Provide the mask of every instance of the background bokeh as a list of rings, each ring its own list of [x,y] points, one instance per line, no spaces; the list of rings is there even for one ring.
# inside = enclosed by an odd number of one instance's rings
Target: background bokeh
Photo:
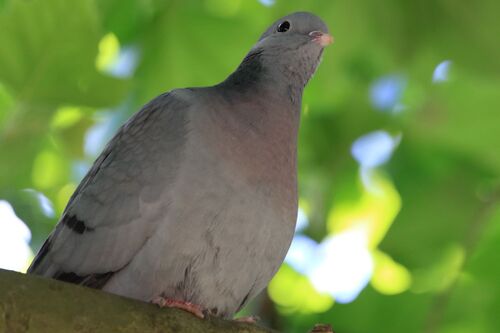
[[[499,0],[470,1],[432,0],[329,1],[185,0],[0,0],[0,267],[23,271],[52,228],[74,189],[115,129],[152,97],[176,87],[211,85],[222,81],[238,64],[269,23],[281,16],[297,10],[309,10],[321,16],[330,27],[336,43],[325,51],[321,66],[305,91],[299,149],[300,209],[296,236],[285,263],[266,291],[244,311],[260,315],[265,324],[286,332],[305,332],[316,322],[331,322],[338,333],[397,332],[475,333],[500,331],[500,43]]]

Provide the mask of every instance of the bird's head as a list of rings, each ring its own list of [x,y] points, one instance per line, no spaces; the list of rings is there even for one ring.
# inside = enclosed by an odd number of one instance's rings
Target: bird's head
[[[304,86],[314,73],[321,59],[322,53],[324,48],[333,42],[333,38],[329,33],[328,28],[324,22],[317,16],[311,13],[305,12],[297,12],[279,19],[270,26],[262,35],[257,43],[252,49],[249,54],[256,52],[262,55],[263,66],[268,70],[284,71],[291,76],[290,79],[299,80]]]
[[[280,89],[286,91],[294,101],[297,96],[301,95],[301,91],[314,73],[320,62],[324,47],[332,43],[333,39],[329,33],[326,24],[316,15],[306,12],[297,12],[279,19],[272,24],[262,35],[258,41],[252,48],[235,72],[224,82],[229,86],[241,91],[255,91],[255,87],[267,87],[275,91]]]

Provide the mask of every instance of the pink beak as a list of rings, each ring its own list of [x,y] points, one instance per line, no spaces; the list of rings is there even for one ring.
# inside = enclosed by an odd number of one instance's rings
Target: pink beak
[[[313,42],[315,42],[324,47],[328,46],[328,45],[333,43],[334,39],[333,38],[330,34],[324,33],[320,31],[313,31],[309,33],[309,36],[313,37]]]

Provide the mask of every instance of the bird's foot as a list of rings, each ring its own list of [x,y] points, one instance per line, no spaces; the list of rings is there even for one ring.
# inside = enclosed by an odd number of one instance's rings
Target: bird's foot
[[[158,296],[151,301],[160,307],[177,308],[191,313],[197,317],[203,319],[205,316],[203,312],[203,308],[199,305],[184,301],[173,299],[167,298],[162,296]]]
[[[246,323],[253,324],[255,324],[261,319],[257,316],[245,316],[247,317],[242,317],[234,319],[234,321]]]
[[[335,333],[332,328],[331,325],[327,324],[316,324],[311,331],[308,332],[311,333]]]

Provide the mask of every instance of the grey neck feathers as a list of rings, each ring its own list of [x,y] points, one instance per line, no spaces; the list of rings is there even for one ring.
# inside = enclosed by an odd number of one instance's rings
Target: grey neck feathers
[[[270,58],[274,55],[268,55],[261,49],[254,49],[246,56],[238,68],[223,82],[218,86],[241,93],[253,92],[258,94],[263,93],[269,93],[286,99],[293,105],[300,108],[303,89],[309,78],[299,74],[299,72],[295,71],[279,62],[273,64]]]
[[[266,65],[265,56],[262,50],[256,49],[248,54],[234,73],[229,76],[225,81],[214,87],[225,102],[231,104],[235,103],[239,104],[239,108],[231,108],[231,116],[223,115],[223,122],[227,124],[227,128],[234,130],[235,136],[247,136],[247,130],[257,134],[262,138],[267,138],[266,145],[274,146],[276,156],[285,156],[290,155],[290,151],[295,151],[296,140],[300,119],[301,101],[304,83],[295,81],[286,71],[279,72],[275,69]],[[232,120],[236,122],[231,125]]]

